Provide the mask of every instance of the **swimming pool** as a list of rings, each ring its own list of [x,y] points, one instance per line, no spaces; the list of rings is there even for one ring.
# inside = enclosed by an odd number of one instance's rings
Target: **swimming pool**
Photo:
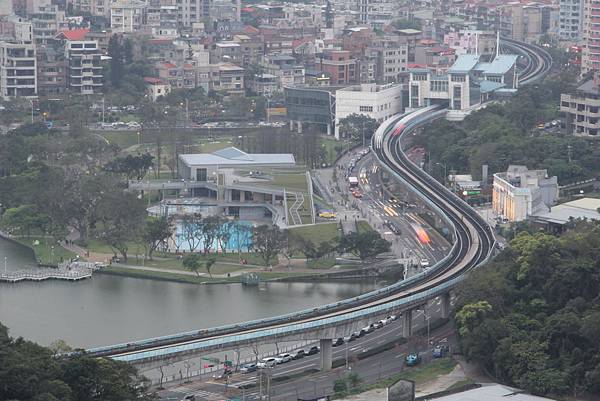
[[[226,251],[236,251],[247,252],[252,245],[253,227],[253,223],[246,221],[234,221],[223,225],[222,228],[228,231],[228,238],[224,241],[219,241],[218,237],[212,241],[211,252],[219,251],[223,250],[220,242],[224,242],[224,247]],[[201,228],[184,228],[182,222],[177,222],[175,231],[169,243],[169,247],[171,251],[200,251],[204,249],[204,237],[203,239]]]

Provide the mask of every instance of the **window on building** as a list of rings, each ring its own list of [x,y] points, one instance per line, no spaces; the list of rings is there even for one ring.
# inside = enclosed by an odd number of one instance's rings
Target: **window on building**
[[[465,82],[466,80],[466,76],[462,74],[451,74],[451,81],[454,82]]]
[[[207,169],[205,168],[201,168],[196,170],[196,181],[200,181],[205,182],[207,181]]]
[[[359,111],[362,112],[373,112],[373,106],[359,106]]]
[[[413,73],[412,76],[414,81],[426,81],[427,79],[427,74],[425,73]]]

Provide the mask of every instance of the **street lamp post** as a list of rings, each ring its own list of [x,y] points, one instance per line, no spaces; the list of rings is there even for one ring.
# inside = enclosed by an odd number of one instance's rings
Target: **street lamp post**
[[[31,109],[31,122],[33,125],[34,121],[34,104],[32,99],[28,99],[29,103],[30,101]]]
[[[138,149],[139,151],[139,147],[141,146],[141,134],[138,130],[137,134],[138,144]]]

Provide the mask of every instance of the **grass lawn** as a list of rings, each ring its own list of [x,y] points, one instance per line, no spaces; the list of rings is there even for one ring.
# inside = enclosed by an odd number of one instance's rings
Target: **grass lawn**
[[[54,242],[54,240],[50,238],[38,237],[33,236],[28,238],[16,238],[17,241],[33,249],[34,250],[36,259],[43,264],[56,264],[63,260],[68,260],[76,256],[74,253],[65,249]],[[34,245],[35,240],[39,241],[39,245]],[[54,245],[54,250],[52,251],[51,245]]]
[[[89,238],[85,247],[91,252],[106,254],[113,254],[116,252],[110,246],[100,240],[91,238]],[[128,245],[128,255],[130,259],[135,259],[136,254],[142,255],[145,253],[145,249],[143,245],[131,241]]]
[[[400,379],[411,380],[417,385],[431,381],[443,375],[450,373],[456,365],[456,361],[450,358],[444,358],[435,360],[417,367],[413,367],[405,368],[402,373],[397,374],[373,384],[360,386],[356,389],[352,390],[350,394],[356,394],[379,388],[386,388],[388,387]],[[339,396],[335,396],[334,399],[339,399]]]
[[[188,275],[179,274],[175,272],[162,272],[138,270],[117,266],[111,266],[101,271],[110,274],[132,277],[163,280],[197,284],[201,283],[220,282],[229,282],[233,283],[240,282],[241,278],[239,277],[222,278],[218,277],[211,278],[206,276],[199,277]],[[288,277],[297,277],[306,276],[306,273],[301,273],[287,272],[283,273],[259,272],[258,274],[261,280],[265,281]]]
[[[285,187],[286,189],[300,191],[308,194],[307,181],[305,173],[300,173],[298,174],[280,174],[274,175],[272,181],[266,181],[265,184],[273,186],[281,187]]]
[[[340,236],[340,232],[338,229],[338,223],[334,222],[329,223],[323,223],[314,225],[298,227],[294,227],[290,228],[290,231],[305,239],[310,240],[315,244],[319,244],[323,242],[332,240],[336,239]]]
[[[207,142],[209,141],[201,141],[195,142],[194,147],[194,152],[201,153],[211,153],[218,150],[232,146],[234,145],[231,139],[221,139],[223,140],[218,140]]]
[[[320,146],[324,147],[327,153],[327,163],[332,164],[335,160],[338,154],[335,148],[342,146],[345,148],[346,143],[341,141],[336,140],[332,138],[320,137],[319,140]]]
[[[103,137],[111,143],[118,144],[119,148],[124,149],[138,143],[138,139],[136,131],[92,131]],[[140,138],[140,141],[143,141],[143,133]]]
[[[359,232],[363,232],[374,231],[367,221],[362,220],[357,222],[357,231]]]
[[[335,258],[328,258],[326,259],[310,260],[307,264],[308,268],[321,269],[329,269],[333,267],[336,263]]]

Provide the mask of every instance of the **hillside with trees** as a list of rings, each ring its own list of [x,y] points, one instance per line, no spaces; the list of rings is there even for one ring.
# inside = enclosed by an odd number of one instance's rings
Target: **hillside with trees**
[[[39,401],[147,401],[156,399],[153,395],[146,394],[147,388],[141,378],[133,367],[125,363],[102,358],[97,360],[82,353],[75,353],[71,356],[65,356],[61,353],[70,350],[63,344],[57,343],[54,347],[46,348],[21,338],[11,338],[6,327],[0,323],[0,400]]]
[[[482,110],[473,113],[461,122],[452,122],[442,119],[427,126],[420,135],[415,136],[415,145],[427,148],[433,165],[437,162],[447,165],[449,171],[456,171],[460,173],[471,173],[476,178],[481,177],[481,164],[488,164],[490,172],[505,171],[509,164],[523,164],[532,169],[548,169],[549,175],[557,175],[560,183],[568,183],[593,176],[600,172],[600,147],[597,143],[581,138],[546,132],[536,128],[536,124],[558,118],[558,107],[560,94],[571,91],[576,84],[572,76],[565,74],[546,80],[543,84],[521,88],[515,97],[503,103],[492,104]]]
[[[491,263],[472,274],[458,292],[455,318],[463,353],[467,359],[478,363],[498,380],[538,394],[579,394],[584,391],[599,393],[600,386],[600,223],[578,222],[573,230],[559,237],[541,233],[521,233],[511,242],[511,246]]]

